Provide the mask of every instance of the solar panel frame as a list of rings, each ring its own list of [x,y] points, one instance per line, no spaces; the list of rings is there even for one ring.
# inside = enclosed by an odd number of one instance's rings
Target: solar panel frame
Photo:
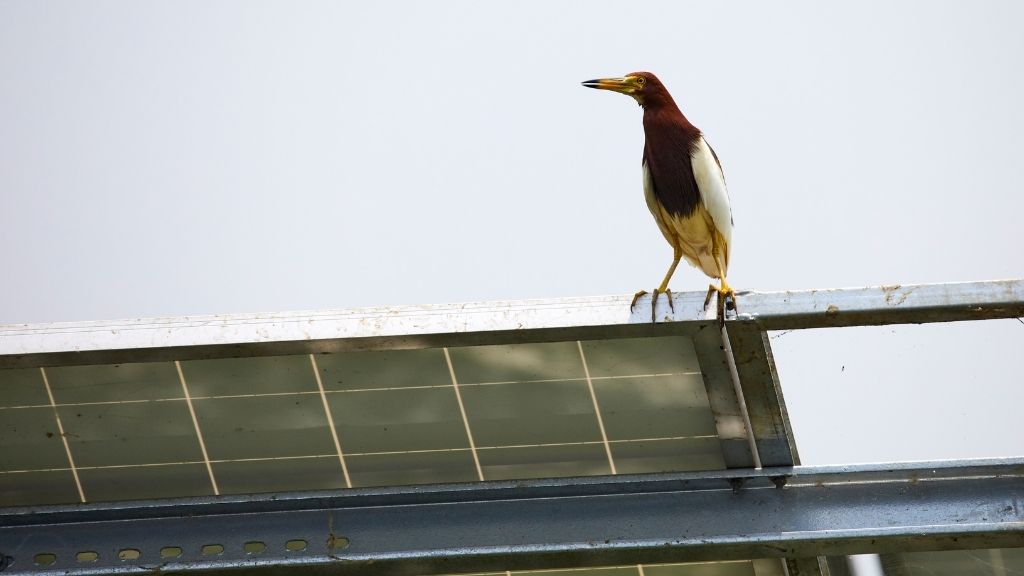
[[[185,397],[152,400],[186,404],[201,445],[200,419],[194,405],[213,400],[252,401],[235,398],[190,397],[182,365],[201,360],[288,355],[307,355],[315,375],[316,388],[300,392],[320,401],[331,431],[331,403],[315,363],[322,353],[367,350],[412,350],[451,347],[575,341],[583,358],[583,341],[680,335],[693,338],[725,466],[749,467],[752,453],[741,445],[747,433],[737,434],[738,405],[748,409],[757,451],[773,466],[799,463],[765,331],[770,329],[961,320],[1024,315],[1024,282],[1018,280],[947,285],[900,286],[793,293],[743,294],[744,314],[728,325],[741,385],[730,395],[720,361],[722,340],[712,336],[714,323],[696,302],[703,294],[676,295],[674,308],[659,302],[656,318],[670,322],[649,324],[650,302],[644,300],[630,316],[622,313],[623,297],[389,309],[110,322],[0,326],[0,368],[13,368],[10,388],[19,399],[18,410],[52,411],[58,428],[72,417],[55,399],[54,389],[63,394],[58,377],[52,387],[46,373],[60,374],[60,368],[135,361],[174,363]],[[336,454],[295,454],[222,463],[204,453],[201,461],[186,464],[201,473],[205,467],[216,493],[213,466],[251,466],[243,478],[264,466],[299,460],[326,462],[345,469],[345,460],[336,435],[333,439]],[[69,471],[81,496],[83,484],[106,469],[101,466],[76,466],[72,460],[69,469],[28,470],[21,473],[39,476],[37,486],[61,486],[66,494]],[[18,382],[38,367],[48,398]],[[602,447],[609,464],[614,465],[611,440],[601,422],[601,440],[586,440]],[[598,386],[590,374],[583,374],[599,422]],[[467,434],[470,427],[450,358],[448,364]],[[478,454],[492,446],[470,446],[479,479],[484,477]],[[72,441],[62,428],[59,433],[70,462]],[[162,463],[140,468],[150,474]],[[353,485],[346,470],[344,486]],[[352,458],[377,456],[355,453]]]
[[[678,334],[693,336],[715,314],[703,308],[704,292],[674,293],[671,308],[664,297],[657,302],[656,323],[651,323],[651,296],[643,296],[631,312],[629,295],[576,298],[255,314],[238,314],[108,321],[2,325],[0,329],[0,368],[76,365],[335,352],[357,350],[403,349],[551,341],[590,340]],[[755,323],[763,331],[773,330],[1024,317],[1024,280],[995,281],[776,292],[742,292],[742,313],[735,320]]]

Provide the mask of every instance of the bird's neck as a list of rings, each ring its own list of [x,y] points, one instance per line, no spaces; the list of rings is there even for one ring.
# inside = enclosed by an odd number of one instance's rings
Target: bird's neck
[[[652,133],[663,133],[667,131],[674,133],[681,133],[695,138],[701,131],[688,120],[672,101],[644,107],[643,125],[649,137]]]

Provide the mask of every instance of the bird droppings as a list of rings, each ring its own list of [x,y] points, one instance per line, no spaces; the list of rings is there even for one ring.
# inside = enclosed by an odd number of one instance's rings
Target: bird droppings
[[[885,302],[888,304],[897,306],[902,305],[910,294],[914,291],[915,287],[909,287],[906,291],[899,293],[897,299],[897,293],[903,286],[896,284],[894,285],[887,285],[881,286],[881,290],[885,293]],[[896,298],[895,302],[892,301]]]
[[[833,304],[831,304],[827,307],[826,311],[826,315],[833,316],[837,315],[840,311],[839,307]]]

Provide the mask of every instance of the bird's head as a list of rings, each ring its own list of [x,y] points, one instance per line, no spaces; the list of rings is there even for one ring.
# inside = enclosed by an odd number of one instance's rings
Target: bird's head
[[[656,107],[673,101],[667,90],[658,78],[653,73],[640,71],[628,74],[624,77],[596,79],[582,82],[582,86],[598,89],[609,90],[632,96],[642,107]]]

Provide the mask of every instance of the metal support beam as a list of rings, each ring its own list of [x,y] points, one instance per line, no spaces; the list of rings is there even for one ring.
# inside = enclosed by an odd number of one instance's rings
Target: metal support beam
[[[264,574],[427,574],[776,557],[810,557],[856,553],[1024,546],[1024,459],[899,465],[768,469],[698,473],[574,478],[161,501],[0,510],[0,557],[9,557],[4,574],[96,574],[140,571],[224,573],[242,568]]]
[[[694,335],[694,343],[711,408],[714,415],[726,465],[731,468],[754,468],[755,461],[747,444],[746,415],[752,424],[754,441],[761,465],[767,467],[792,466],[800,464],[796,446],[766,334],[751,323],[729,322],[727,331],[743,394],[735,392],[728,365],[728,352],[725,348],[721,331],[710,326]]]
[[[630,314],[630,296],[618,296],[420,306],[407,306],[309,312],[201,316],[114,321],[0,325],[0,368],[112,363],[331,352],[366,349],[390,349],[595,339],[680,334],[692,335],[708,324],[703,291],[674,294],[672,310],[664,297],[658,300],[658,324],[651,324],[650,296],[642,298]],[[985,282],[777,292],[741,292],[738,297],[741,313],[736,324],[750,322],[763,330],[772,330],[1024,317],[1024,279]]]
[[[743,393],[762,465],[766,467],[791,466],[800,464],[796,444],[786,408],[767,334],[752,323],[737,322],[728,324],[728,331]]]
[[[693,336],[709,401],[715,420],[725,463],[728,468],[774,467],[799,465],[799,458],[766,333],[750,322],[738,323],[730,322],[717,330],[705,329]],[[807,558],[786,558],[783,566],[789,576],[829,576],[827,560],[824,556]]]
[[[709,326],[694,336],[694,344],[710,407],[713,413],[720,446],[726,467],[731,468],[755,468],[755,462],[750,443],[750,433],[747,426],[747,410],[743,407],[733,384],[721,333],[716,327]]]

